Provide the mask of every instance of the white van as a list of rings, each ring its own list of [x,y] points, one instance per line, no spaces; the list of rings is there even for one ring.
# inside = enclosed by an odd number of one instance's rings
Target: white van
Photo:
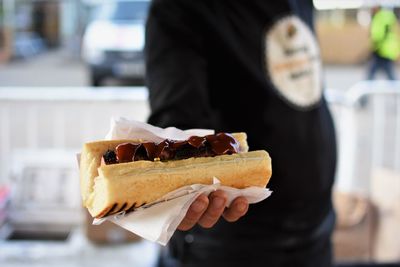
[[[83,38],[82,57],[90,69],[91,83],[94,86],[100,86],[105,78],[110,77],[125,79],[133,79],[139,82],[143,82],[145,73],[144,55],[143,51],[145,39],[145,24],[150,1],[146,0],[118,0],[101,2],[95,11],[94,18],[87,27]]]

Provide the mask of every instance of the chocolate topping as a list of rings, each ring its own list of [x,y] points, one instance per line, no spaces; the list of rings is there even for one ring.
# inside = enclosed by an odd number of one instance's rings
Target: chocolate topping
[[[148,159],[152,161],[157,157],[158,159],[159,155],[157,150],[157,144],[153,142],[145,142],[147,143],[142,143],[142,145],[145,149],[147,156]]]
[[[148,154],[145,147],[141,144],[139,144],[139,146],[137,150],[135,152],[133,156],[133,161],[145,160],[149,160],[148,155]]]
[[[157,145],[157,153],[159,159],[160,157],[160,160],[167,160],[173,158],[174,158],[175,154],[173,150],[170,147],[170,143],[168,140],[164,140]]]
[[[111,150],[107,150],[105,154],[103,155],[104,163],[107,164],[111,164],[118,163],[118,162],[115,152]]]
[[[229,154],[237,153],[239,150],[239,145],[237,141],[230,135],[222,133],[219,133],[216,135],[216,139],[211,141],[213,151],[218,155]]]
[[[219,133],[215,135],[208,135],[203,137],[195,136],[190,137],[188,140],[184,141],[171,140],[167,139],[159,143],[149,142],[139,144],[129,143],[124,143],[117,146],[115,151],[116,159],[112,159],[112,151],[108,151],[103,155],[104,161],[107,164],[119,163],[143,160],[147,160],[154,161],[156,158],[162,161],[171,160],[184,159],[192,157],[207,157],[214,156],[237,153],[239,152],[239,143],[234,139],[232,135],[225,133]]]
[[[203,137],[195,136],[193,136],[188,139],[188,143],[192,146],[196,148],[198,148],[202,146],[204,146],[204,145],[206,141],[207,140]]]
[[[168,140],[166,141],[168,141],[171,148],[173,150],[179,149],[181,147],[187,144],[188,143],[187,139],[186,141]]]
[[[116,148],[116,156],[119,163],[130,162],[134,160],[134,157],[140,145],[141,144],[124,143],[119,145]]]

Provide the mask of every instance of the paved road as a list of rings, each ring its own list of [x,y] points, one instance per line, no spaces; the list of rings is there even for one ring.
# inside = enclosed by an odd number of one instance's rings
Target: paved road
[[[0,86],[83,86],[88,85],[88,78],[87,71],[84,65],[76,59],[74,59],[64,51],[54,51],[39,55],[30,59],[22,60],[17,60],[5,65],[0,65]]]
[[[86,86],[90,85],[89,74],[88,69],[82,61],[74,56],[63,50],[55,50],[27,59],[16,60],[4,65],[0,65],[0,86],[32,86],[36,87],[51,86]],[[123,85],[121,86],[132,85],[134,84],[128,80],[123,82],[110,79],[106,79],[105,85],[114,86]],[[141,85],[137,81],[135,85]]]
[[[4,65],[0,65],[0,86],[84,86],[89,85],[88,72],[84,64],[76,58],[72,58],[70,54],[62,50],[49,52],[26,60],[20,60]],[[324,75],[326,87],[345,90],[360,80],[364,79],[367,65],[352,65],[348,66],[340,65],[326,65],[324,68]],[[115,81],[109,81],[108,84],[115,85]]]

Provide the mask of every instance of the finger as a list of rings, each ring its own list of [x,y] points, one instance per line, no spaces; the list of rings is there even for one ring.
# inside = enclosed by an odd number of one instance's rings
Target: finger
[[[247,213],[249,206],[247,199],[243,197],[238,197],[232,202],[230,208],[229,208],[224,212],[223,217],[229,222],[234,222],[236,221]]]
[[[203,195],[200,195],[191,205],[184,218],[178,227],[179,230],[186,231],[192,228],[198,221],[206,210],[209,204],[209,200],[207,196]]]
[[[227,200],[226,194],[222,191],[216,191],[210,195],[209,200],[210,198],[210,203],[207,209],[203,214],[199,220],[198,224],[205,228],[209,228],[213,226],[218,220],[221,216],[224,211],[226,202]]]

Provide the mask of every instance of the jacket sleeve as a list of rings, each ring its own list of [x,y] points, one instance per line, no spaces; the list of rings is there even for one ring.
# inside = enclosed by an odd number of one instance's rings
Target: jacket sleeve
[[[197,15],[195,10],[190,5],[191,1],[183,1],[162,0],[153,2],[150,8],[146,28],[146,44],[145,48],[146,64],[146,84],[149,90],[151,114],[149,118],[149,123],[162,127],[173,126],[184,129],[191,128],[213,128],[212,116],[207,85],[207,62],[204,45],[204,36],[200,20],[196,19]]]

